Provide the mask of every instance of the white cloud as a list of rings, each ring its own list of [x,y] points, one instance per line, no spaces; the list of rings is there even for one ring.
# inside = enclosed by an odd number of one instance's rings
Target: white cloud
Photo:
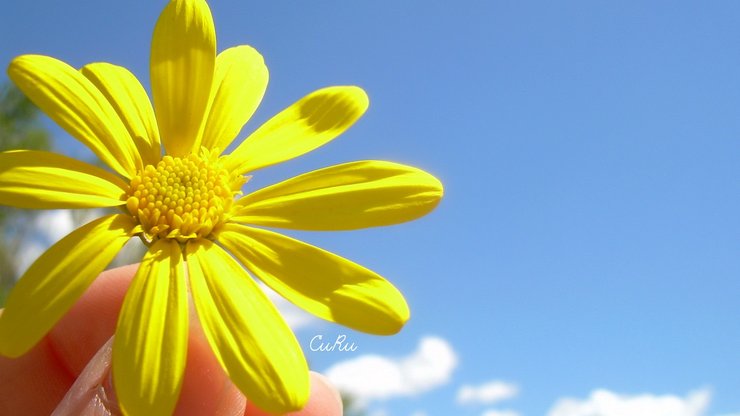
[[[660,395],[645,394],[630,396],[621,395],[602,389],[591,391],[590,397],[584,400],[569,398],[559,399],[549,412],[548,416],[700,416],[704,415],[711,398],[711,392],[707,389],[702,389],[690,393],[684,398],[673,395]]]
[[[491,409],[486,411],[480,416],[519,416],[519,413],[515,411],[511,410],[503,410]]]
[[[319,319],[293,304],[271,289],[264,284],[260,283],[259,285],[268,297],[277,308],[286,322],[294,331],[303,328],[309,327],[318,323]]]
[[[15,269],[19,278],[48,247],[48,245],[37,242],[28,242],[22,246],[13,260]]]
[[[415,351],[406,357],[398,358],[389,358],[378,355],[365,355],[338,363],[328,369],[325,374],[340,391],[350,395],[361,403],[377,399],[387,399],[392,397],[413,396],[436,388],[449,382],[451,375],[457,364],[457,356],[448,342],[440,337],[423,337]]]
[[[517,385],[499,380],[494,380],[477,386],[467,385],[463,385],[458,391],[456,400],[460,404],[466,405],[469,404],[491,404],[508,399],[512,398],[518,395],[519,389]]]
[[[73,210],[59,209],[43,211],[34,216],[29,224],[20,225],[16,233],[17,242],[20,246],[15,261],[16,270],[22,273],[44,252],[51,246],[79,227],[91,221],[104,215],[105,211],[101,209],[83,209]]]
[[[21,236],[20,244],[21,245],[17,255],[14,260],[15,269],[21,274],[25,272],[36,259],[53,244],[65,236],[75,228],[75,224],[72,217],[72,211],[68,210],[51,210],[40,212],[33,220],[29,227],[27,236]]]
[[[413,416],[428,416],[428,414],[426,412],[422,411],[415,411],[415,412],[410,415]]]
[[[43,211],[34,219],[34,231],[50,245],[58,241],[76,228],[76,225],[70,210],[52,210],[50,211]]]

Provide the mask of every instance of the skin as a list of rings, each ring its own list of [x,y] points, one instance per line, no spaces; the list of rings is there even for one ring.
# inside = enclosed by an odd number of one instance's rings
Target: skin
[[[110,339],[114,332],[117,318],[126,290],[136,270],[137,264],[103,272],[75,305],[57,324],[42,341],[24,355],[14,360],[0,356],[0,414],[47,415],[115,415],[120,414],[117,408],[110,375]],[[211,352],[197,319],[190,319],[191,323],[188,350],[188,359],[181,393],[174,415],[262,416],[268,414],[253,406],[230,381]],[[311,373],[311,397],[305,408],[289,415],[296,416],[339,416],[343,413],[340,396],[324,377],[316,373]]]

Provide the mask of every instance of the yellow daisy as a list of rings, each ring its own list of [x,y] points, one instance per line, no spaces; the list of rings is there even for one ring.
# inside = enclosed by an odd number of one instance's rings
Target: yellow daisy
[[[139,81],[126,68],[106,63],[92,63],[79,70],[48,56],[26,55],[14,59],[7,70],[11,79],[28,97],[65,130],[90,148],[113,172],[57,154],[38,151],[0,152],[0,204],[34,209],[117,207],[121,212],[99,218],[75,230],[45,252],[24,274],[10,295],[0,321],[0,354],[17,358],[36,344],[58,321],[131,237],[138,236],[149,247],[126,295],[118,321],[113,348],[113,379],[120,406],[126,415],[164,415],[172,413],[181,388],[188,337],[188,293],[192,294],[193,303],[213,352],[232,381],[254,404],[271,413],[299,409],[308,401],[309,383],[307,364],[297,340],[250,274],[295,304],[324,319],[372,334],[396,334],[410,316],[402,293],[376,273],[330,252],[257,226],[305,230],[345,230],[394,224],[415,219],[431,211],[443,195],[442,185],[436,178],[418,169],[386,161],[356,161],[317,170],[241,196],[241,189],[253,171],[300,156],[336,138],[365,112],[369,102],[362,88],[338,85],[312,92],[267,121],[229,154],[222,155],[261,101],[269,76],[261,55],[249,46],[232,47],[216,55],[216,38],[211,14],[205,0],[172,0],[160,15],[153,34],[150,66],[153,106]]]

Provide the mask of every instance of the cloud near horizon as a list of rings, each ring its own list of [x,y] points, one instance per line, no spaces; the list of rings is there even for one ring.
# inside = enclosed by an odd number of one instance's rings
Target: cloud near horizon
[[[557,401],[549,412],[548,416],[683,416],[704,416],[711,399],[711,391],[705,388],[691,392],[684,398],[673,395],[662,395],[644,394],[628,396],[619,394],[603,389],[593,390],[587,399],[564,398]]]
[[[428,336],[421,339],[416,350],[407,356],[398,358],[390,358],[379,355],[369,354],[337,363],[329,368],[325,374],[334,385],[342,392],[350,395],[359,402],[365,404],[373,400],[381,400],[397,397],[414,396],[431,390],[448,383],[458,362],[457,355],[447,341],[439,337]]]
[[[521,415],[517,412],[512,410],[502,410],[492,409],[484,412],[481,416],[519,416]]]
[[[499,380],[494,380],[478,385],[470,385],[466,384],[459,388],[456,398],[457,403],[463,405],[473,405],[477,404],[484,405],[488,405],[516,397],[519,392],[519,387],[515,384]]]

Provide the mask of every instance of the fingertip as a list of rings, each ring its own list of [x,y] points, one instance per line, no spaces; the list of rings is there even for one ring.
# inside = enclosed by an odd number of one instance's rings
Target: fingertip
[[[341,416],[343,413],[343,407],[341,397],[338,391],[326,377],[321,374],[312,371],[310,374],[311,378],[311,392],[309,400],[305,407],[298,411],[289,413],[284,416]],[[248,401],[245,416],[271,416],[271,415],[257,408]]]
[[[196,416],[203,415],[226,416],[235,416],[243,414],[245,403],[244,397],[228,378],[212,351],[196,317],[192,316],[190,321],[187,360],[181,391],[174,415],[179,416]]]
[[[317,393],[326,402],[324,408],[330,411],[330,415],[334,414],[339,415],[343,415],[343,403],[342,398],[339,392],[333,384],[327,377],[320,373],[315,372],[311,372],[312,382],[312,387],[315,381]],[[323,413],[315,413],[318,414],[325,414]],[[312,395],[314,394],[312,389]]]

